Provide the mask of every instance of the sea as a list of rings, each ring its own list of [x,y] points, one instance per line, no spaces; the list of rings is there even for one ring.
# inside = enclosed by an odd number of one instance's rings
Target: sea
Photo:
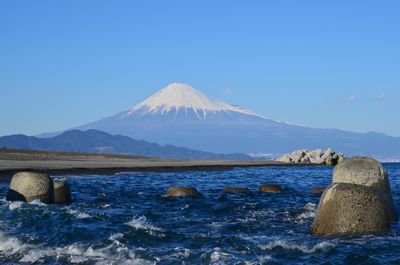
[[[65,179],[71,184],[73,203],[66,205],[46,205],[37,200],[31,203],[17,202],[7,202],[5,198],[9,182],[0,182],[0,264],[23,264],[27,263],[42,264],[400,264],[400,225],[394,224],[389,232],[377,235],[322,237],[311,236],[309,233],[321,195],[309,192],[314,187],[325,187],[331,183],[333,168],[322,166],[301,167],[278,167],[236,168],[224,171],[203,171],[164,173],[139,172],[111,175],[51,176],[57,179]],[[197,188],[203,196],[196,198],[169,198],[162,195],[170,186],[191,186]],[[390,163],[384,165],[389,173],[395,204],[400,207],[400,164]],[[280,184],[284,188],[282,193],[258,193],[259,184]],[[229,187],[248,187],[252,192],[248,194],[225,194],[222,189]]]

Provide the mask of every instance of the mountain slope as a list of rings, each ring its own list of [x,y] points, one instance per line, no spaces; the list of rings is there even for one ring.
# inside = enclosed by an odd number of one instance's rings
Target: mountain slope
[[[400,138],[377,133],[355,133],[332,129],[319,129],[293,125],[268,119],[249,110],[237,107],[212,99],[198,91],[185,84],[173,83],[131,109],[101,120],[79,127],[80,130],[96,129],[114,134],[119,134],[162,144],[170,144],[219,153],[270,153],[278,155],[300,149],[333,148],[348,155],[370,155],[379,158],[400,158]]]
[[[81,131],[77,130],[71,130],[57,136],[49,138],[42,138],[30,137],[23,135],[15,135],[0,137],[0,147],[52,151],[84,152],[93,153],[121,154],[180,159],[219,159],[224,160],[249,159],[248,156],[240,154],[215,154],[171,145],[161,146],[157,144],[144,141],[137,141],[126,136],[116,135],[115,136],[96,130]]]

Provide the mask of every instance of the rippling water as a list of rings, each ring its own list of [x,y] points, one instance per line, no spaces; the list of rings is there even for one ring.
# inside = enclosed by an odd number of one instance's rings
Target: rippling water
[[[331,181],[332,167],[303,167],[299,168],[269,167],[264,168],[235,169],[227,171],[164,173],[123,173],[113,176],[78,176],[58,177],[71,182],[74,202],[68,206],[52,205],[47,206],[39,202],[25,203],[4,201],[9,183],[0,183],[0,262],[11,264],[30,262],[50,264],[76,263],[89,264],[299,264],[400,264],[400,227],[396,224],[388,234],[376,236],[322,238],[309,236],[309,232],[320,196],[309,193],[312,187],[328,186]],[[203,194],[203,198],[168,198],[161,196],[167,188],[175,185],[194,186]],[[396,205],[400,205],[400,164],[386,164],[390,177]],[[277,194],[261,194],[257,192],[258,185],[263,183],[276,183],[284,185],[284,192]],[[222,189],[227,186],[249,187],[254,193],[248,194],[223,194]]]

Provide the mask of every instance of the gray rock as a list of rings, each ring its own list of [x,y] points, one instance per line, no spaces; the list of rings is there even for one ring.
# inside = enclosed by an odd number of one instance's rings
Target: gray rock
[[[312,150],[308,152],[309,156],[312,157],[320,158],[321,157],[323,152],[322,149],[315,149],[317,150]]]
[[[384,193],[387,202],[390,215],[392,221],[397,221],[398,219],[397,213],[393,201],[391,189],[387,172],[380,162],[374,159],[366,157],[355,157],[346,159],[341,163],[335,167],[333,175],[333,183],[345,183],[356,184],[365,186],[377,189]]]
[[[328,148],[328,149],[324,151],[321,157],[324,161],[325,160],[330,157],[332,157],[334,152],[332,148]]]
[[[317,164],[322,164],[325,162],[319,157],[310,157],[309,160],[310,163]]]
[[[165,194],[165,196],[170,197],[194,197],[202,195],[197,191],[197,189],[190,187],[186,187],[178,186],[176,187],[171,187]]]
[[[324,162],[322,158],[321,159],[322,154],[322,150],[320,149],[316,149],[318,150],[313,150],[308,153],[308,156],[311,163],[320,164],[322,164]]]
[[[337,183],[330,186],[323,194],[320,201],[312,229],[310,234],[327,236],[345,234],[360,234],[377,233],[387,231],[390,227],[390,218],[386,200],[383,194],[377,190],[369,187],[360,185],[343,183]]]
[[[310,159],[306,156],[304,158],[303,156],[300,160],[300,163],[310,163]]]
[[[62,204],[69,203],[72,201],[71,196],[71,192],[69,183],[59,180],[55,180],[53,181],[54,187],[54,200],[56,204]]]
[[[303,157],[305,153],[303,152],[305,151],[300,151],[293,153],[291,157],[291,158],[295,163],[299,163]]]
[[[44,203],[51,204],[49,203],[54,203],[54,191],[53,182],[49,175],[45,174],[29,172],[19,172],[12,177],[6,199],[10,201],[21,201],[30,202],[34,200],[39,200]]]

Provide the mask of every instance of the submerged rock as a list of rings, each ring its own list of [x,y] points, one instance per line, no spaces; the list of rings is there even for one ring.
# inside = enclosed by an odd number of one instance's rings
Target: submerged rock
[[[398,219],[397,213],[394,204],[389,180],[387,172],[381,163],[374,159],[366,157],[355,157],[347,159],[341,163],[334,169],[333,178],[333,183],[345,183],[362,185],[376,189],[383,193],[387,202],[387,207],[389,211],[391,221],[397,221]]]
[[[320,149],[312,150],[299,150],[294,152],[290,154],[286,154],[277,160],[277,161],[289,163],[308,163],[319,164],[323,165],[334,166],[343,161],[345,157],[340,153],[336,153],[332,148],[328,148],[328,149],[324,151]]]
[[[170,197],[183,197],[187,196],[194,197],[202,195],[197,191],[197,189],[196,188],[188,187],[176,186],[178,187],[171,187],[165,194],[165,196]]]
[[[45,174],[30,172],[19,172],[12,177],[6,199],[10,201],[21,201],[30,202],[34,200],[39,200],[44,203],[51,204],[49,203],[54,203],[54,189],[53,182],[49,175]]]
[[[390,218],[385,197],[382,193],[375,189],[365,186],[353,184],[341,183],[337,183],[331,185],[322,195],[317,211],[312,229],[310,234],[328,236],[332,235],[349,234],[356,234],[375,233],[387,231],[390,227]]]
[[[69,203],[72,201],[71,196],[71,192],[69,183],[59,180],[55,180],[53,181],[54,187],[54,202],[58,204],[62,204]]]
[[[224,192],[227,193],[248,193],[252,192],[247,188],[235,187],[228,187],[224,189]]]
[[[280,185],[276,184],[264,184],[259,186],[259,191],[262,192],[266,193],[273,192],[282,192],[282,187]]]
[[[322,194],[326,189],[326,187],[315,187],[311,189],[311,193],[314,194]]]

